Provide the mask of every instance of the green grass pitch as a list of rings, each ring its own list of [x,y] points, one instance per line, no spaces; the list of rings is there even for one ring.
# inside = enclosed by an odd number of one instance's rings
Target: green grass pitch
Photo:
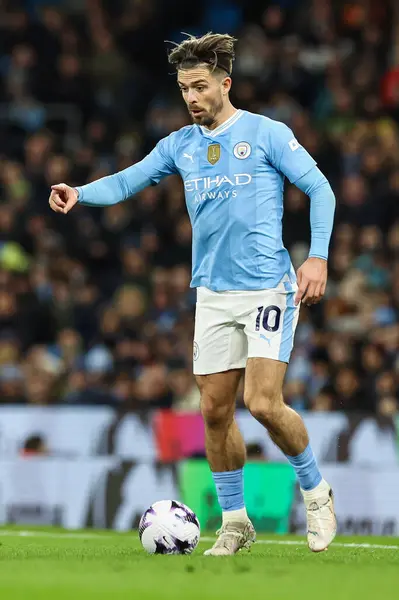
[[[218,558],[202,556],[202,551],[212,543],[204,539],[192,556],[148,556],[142,550],[136,533],[95,532],[91,531],[70,533],[55,529],[44,529],[24,531],[17,529],[0,530],[0,598],[7,600],[117,600],[122,599],[153,600],[215,600],[234,599],[308,600],[319,596],[324,600],[376,600],[378,594],[385,600],[397,600],[399,596],[399,538],[340,538],[326,553],[314,554],[309,552],[302,538],[286,537],[260,536],[251,553],[243,553],[233,557]]]

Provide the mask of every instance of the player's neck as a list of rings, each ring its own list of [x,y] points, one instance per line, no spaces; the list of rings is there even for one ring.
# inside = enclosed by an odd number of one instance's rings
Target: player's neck
[[[211,126],[207,127],[207,129],[211,130],[215,129],[221,125],[229,119],[236,113],[238,109],[236,109],[229,101],[218,114],[215,119]]]

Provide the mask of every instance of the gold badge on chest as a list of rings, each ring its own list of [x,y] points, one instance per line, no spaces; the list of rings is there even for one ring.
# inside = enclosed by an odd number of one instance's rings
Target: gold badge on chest
[[[214,165],[219,161],[221,154],[221,147],[219,143],[215,143],[217,144],[212,144],[208,146],[207,158],[209,162],[213,165]]]

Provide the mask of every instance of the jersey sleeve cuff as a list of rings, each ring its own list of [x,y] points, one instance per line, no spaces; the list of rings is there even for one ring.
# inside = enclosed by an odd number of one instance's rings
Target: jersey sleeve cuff
[[[326,261],[328,260],[328,255],[325,255],[321,253],[315,252],[310,251],[308,257],[309,258],[317,258],[322,259]]]
[[[73,188],[77,191],[78,195],[78,203],[81,203],[83,200],[83,190],[81,186]]]

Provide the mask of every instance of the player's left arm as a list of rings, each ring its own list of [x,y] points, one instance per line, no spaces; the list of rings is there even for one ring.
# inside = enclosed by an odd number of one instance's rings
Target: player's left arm
[[[302,302],[309,305],[319,302],[325,292],[327,280],[327,264],[329,244],[333,226],[335,207],[335,197],[330,185],[325,177],[318,168],[315,161],[311,156],[296,140],[292,131],[282,123],[275,123],[273,128],[269,129],[268,152],[268,157],[271,163],[302,191],[310,197],[311,245],[308,258],[297,272],[298,290],[295,300],[295,304]]]
[[[310,198],[311,245],[308,259],[303,264],[297,271],[298,290],[295,299],[295,305],[302,301],[306,305],[314,304],[320,301],[325,292],[327,281],[327,265],[329,244],[333,227],[335,207],[335,197],[329,182],[316,165],[311,170],[295,182],[296,186]]]

